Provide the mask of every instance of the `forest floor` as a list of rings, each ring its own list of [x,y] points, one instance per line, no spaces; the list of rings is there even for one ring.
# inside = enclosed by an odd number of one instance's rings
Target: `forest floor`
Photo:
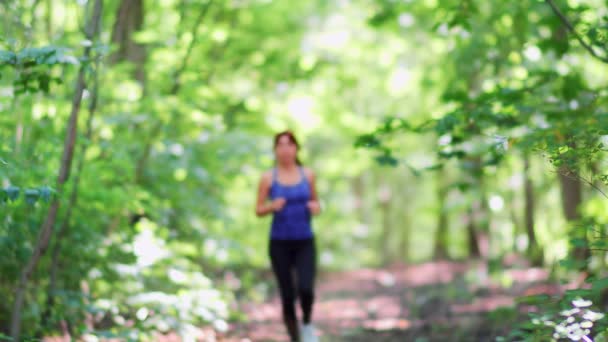
[[[518,323],[530,320],[526,314],[535,308],[516,302],[518,297],[541,294],[557,294],[581,285],[582,279],[563,286],[549,279],[549,270],[532,267],[522,258],[512,257],[503,260],[492,273],[488,271],[488,263],[479,261],[456,262],[452,261],[429,262],[415,265],[396,265],[380,269],[361,269],[348,271],[320,273],[316,285],[316,298],[313,317],[321,342],[398,341],[426,342],[495,341],[498,336],[506,337]],[[288,341],[281,318],[279,297],[275,291],[267,300],[260,303],[246,302],[238,303],[238,309],[247,318],[241,323],[232,324],[227,334],[219,334],[211,329],[203,329],[197,340],[203,342],[249,342]],[[155,342],[182,342],[176,334],[157,335]],[[64,341],[60,339],[45,339],[45,341]]]
[[[544,269],[531,267],[522,260],[513,259],[497,275],[489,276],[485,264],[480,262],[432,262],[415,265],[397,265],[382,269],[363,269],[333,273],[321,274],[317,283],[317,296],[314,311],[314,320],[321,341],[413,341],[417,342],[446,341],[494,341],[496,337],[508,335],[516,323],[526,317],[525,311],[530,309],[516,303],[517,297],[542,293],[554,294],[576,285],[562,286],[549,281],[549,272]],[[265,303],[240,303],[241,308],[248,318],[247,322],[233,326],[227,336],[217,336],[216,341],[288,341],[281,321],[279,300],[276,294]]]

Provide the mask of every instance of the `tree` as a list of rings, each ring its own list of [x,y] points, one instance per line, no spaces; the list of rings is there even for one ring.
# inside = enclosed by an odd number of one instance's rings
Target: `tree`
[[[32,255],[22,271],[16,291],[14,305],[11,322],[11,335],[14,340],[20,340],[21,315],[24,297],[30,277],[38,265],[40,258],[46,251],[51,239],[60,203],[59,199],[56,196],[52,201],[45,220],[40,230],[39,236]],[[86,89],[85,78],[86,67],[84,63],[80,68],[74,91],[74,96],[72,102],[72,108],[65,138],[64,147],[64,151],[61,160],[61,165],[58,176],[56,190],[61,195],[65,184],[69,178],[76,138],[80,107],[84,90]],[[96,0],[91,15],[87,22],[86,37],[89,41],[94,41],[99,31],[99,25],[102,12],[102,0]],[[84,53],[85,60],[90,59],[91,51],[91,46],[85,46]]]

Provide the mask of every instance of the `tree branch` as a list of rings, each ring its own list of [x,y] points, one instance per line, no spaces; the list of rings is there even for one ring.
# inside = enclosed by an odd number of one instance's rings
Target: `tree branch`
[[[55,302],[55,294],[57,282],[57,275],[59,271],[59,261],[63,239],[70,228],[70,224],[73,211],[77,204],[79,191],[80,182],[84,166],[86,151],[90,144],[92,139],[93,127],[92,123],[95,116],[98,102],[100,58],[99,55],[95,60],[93,71],[93,85],[88,109],[89,113],[86,123],[85,139],[80,148],[76,165],[76,171],[74,175],[73,185],[67,206],[66,213],[58,231],[57,231],[52,251],[50,277],[47,293],[47,305],[42,316],[44,321],[51,322],[50,318],[50,314]]]
[[[580,35],[576,31],[573,25],[568,19],[561,11],[554,2],[553,0],[544,0],[549,4],[553,11],[567,28],[575,37],[579,42],[592,56],[601,61],[608,64],[608,57],[600,56],[596,51],[590,44],[586,43]]]
[[[181,85],[179,79],[181,75],[187,66],[198,37],[197,33],[200,26],[203,20],[206,16],[213,3],[213,0],[209,0],[205,6],[204,6],[196,20],[191,32],[192,38],[187,48],[186,54],[183,58],[181,66],[174,72],[174,82],[169,94],[173,95],[177,94]]]
[[[563,172],[558,169],[556,172],[557,173],[574,180],[579,180],[585,183],[593,188],[597,191],[604,197],[608,199],[608,194],[607,194],[591,180],[589,180],[585,178],[576,172],[573,171],[569,169],[566,170],[566,172]]]
[[[214,0],[209,0],[201,10],[191,31],[192,39],[189,43],[184,57],[183,57],[181,65],[173,72],[173,83],[169,91],[169,95],[177,95],[181,87],[180,77],[185,70],[197,40],[198,36],[197,34],[199,27],[208,13]],[[138,184],[142,183],[144,169],[149,157],[154,139],[160,134],[162,127],[162,121],[157,121],[144,145],[144,150],[136,165],[135,172],[135,183]]]

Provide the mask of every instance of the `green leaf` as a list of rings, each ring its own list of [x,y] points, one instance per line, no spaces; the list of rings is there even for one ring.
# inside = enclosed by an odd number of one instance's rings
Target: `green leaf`
[[[608,288],[608,277],[603,277],[605,278],[598,279],[592,282],[592,289],[595,291],[601,291],[607,288]]]
[[[396,16],[396,11],[394,8],[390,8],[388,4],[385,4],[384,8],[381,9],[376,13],[368,19],[368,24],[373,27],[378,27],[395,18]]]
[[[588,31],[588,37],[593,41],[597,42],[598,40],[598,29],[594,27]]]
[[[20,51],[17,55],[17,60],[27,66],[32,66],[38,64],[53,64],[51,58],[53,56],[57,53],[57,48],[53,46],[46,46],[44,47],[38,47],[26,48]],[[33,65],[29,63],[34,63]]]
[[[410,124],[406,121],[402,119],[398,118],[390,117],[385,120],[381,130],[384,133],[388,133],[393,132],[397,130],[404,129],[409,129],[411,128]]]
[[[539,295],[534,295],[521,297],[517,298],[516,301],[517,302],[521,304],[536,305],[544,304],[550,300],[551,298],[549,295],[545,294],[537,294]]]
[[[52,192],[53,194],[54,190],[47,186],[44,186],[39,189],[40,191],[40,197],[46,202],[48,202],[51,198]]]
[[[566,291],[564,296],[569,298],[578,297],[588,298],[588,297],[592,296],[594,291],[590,289],[574,289],[572,290],[568,290]]]
[[[593,241],[589,244],[592,249],[608,250],[608,241],[601,239],[599,240],[597,240]]]
[[[567,258],[559,261],[559,265],[569,270],[578,270],[585,266],[585,261],[577,260],[575,260],[571,258]]]
[[[13,186],[9,186],[9,187],[4,189],[5,194],[6,193],[8,200],[14,201],[18,198],[20,191],[21,190],[17,187]]]
[[[429,171],[433,171],[442,170],[444,168],[444,164],[440,163],[438,163],[424,168],[423,170]]]
[[[40,191],[37,189],[26,189],[24,192],[26,204],[33,205],[37,201],[40,196]]]
[[[17,57],[16,59],[16,54],[10,51],[0,50],[0,66],[3,64],[10,64],[14,65],[16,63]]]
[[[570,240],[571,245],[575,247],[586,247],[587,245],[587,241],[584,239],[578,238],[574,238]]]
[[[375,159],[380,165],[397,166],[398,164],[398,160],[388,153],[383,154],[375,157]]]
[[[465,192],[472,188],[473,186],[474,185],[469,182],[461,181],[463,182],[457,182],[453,183],[448,187],[451,188],[455,188],[459,190],[461,192]]]
[[[49,93],[50,80],[51,80],[50,76],[47,74],[40,74],[38,78],[38,80],[39,88],[45,93]]]
[[[373,134],[366,134],[358,137],[355,142],[355,147],[359,147],[372,148],[380,146],[381,143],[379,139]]]
[[[597,281],[597,277],[593,275],[588,276],[585,280],[585,283],[589,283],[587,284],[593,283],[596,279]]]
[[[460,150],[456,150],[456,151],[447,152],[441,151],[438,152],[438,156],[441,158],[447,159],[452,158],[462,159],[462,158],[466,157],[466,152]]]
[[[438,120],[435,129],[438,135],[440,136],[451,132],[455,127],[457,125],[461,122],[461,119],[456,116],[456,114],[449,114]]]

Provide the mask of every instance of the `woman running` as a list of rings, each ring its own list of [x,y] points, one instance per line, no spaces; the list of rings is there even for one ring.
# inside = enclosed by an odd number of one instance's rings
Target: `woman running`
[[[311,170],[302,166],[297,156],[299,145],[293,133],[288,130],[277,134],[274,138],[275,168],[264,173],[259,184],[256,209],[256,213],[259,217],[269,214],[273,214],[270,236],[269,253],[273,271],[277,280],[281,298],[283,319],[289,335],[292,341],[315,342],[317,338],[311,320],[314,297],[314,286],[316,267],[316,255],[315,240],[310,217],[321,212],[315,188],[315,175]],[[298,324],[295,301],[298,297],[302,311],[302,325]],[[292,276],[295,270],[295,282]]]

